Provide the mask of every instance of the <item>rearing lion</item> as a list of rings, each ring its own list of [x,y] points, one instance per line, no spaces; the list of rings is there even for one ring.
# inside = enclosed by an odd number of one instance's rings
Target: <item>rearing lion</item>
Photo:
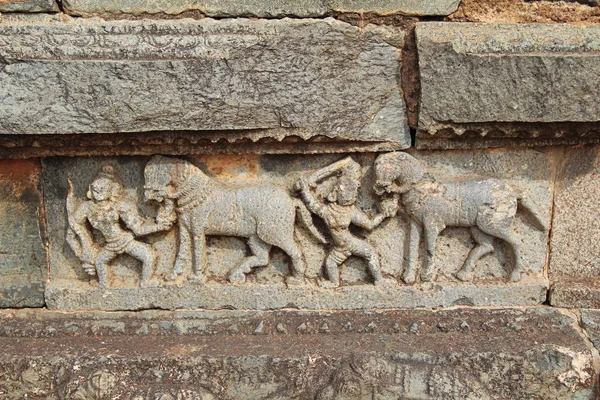
[[[280,187],[268,185],[230,185],[207,176],[198,168],[187,161],[155,155],[145,167],[145,199],[162,202],[166,199],[175,200],[179,229],[179,248],[176,261],[169,278],[174,280],[182,271],[184,266],[192,262],[194,274],[191,279],[204,282],[202,272],[204,268],[206,235],[219,235],[243,237],[248,238],[248,245],[253,255],[247,257],[230,272],[229,279],[231,283],[242,283],[246,280],[245,274],[250,272],[252,268],[268,265],[271,246],[276,246],[283,250],[291,259],[292,267],[292,276],[287,279],[288,284],[295,284],[302,281],[305,269],[302,255],[294,239],[295,219],[298,211],[304,224],[319,240],[324,241],[323,237],[313,225],[310,214],[301,201],[292,197]]]

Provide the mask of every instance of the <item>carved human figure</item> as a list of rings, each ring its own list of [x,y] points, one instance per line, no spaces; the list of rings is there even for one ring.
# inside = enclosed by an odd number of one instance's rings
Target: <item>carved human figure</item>
[[[375,285],[394,285],[395,281],[382,278],[379,256],[375,248],[366,241],[352,234],[349,229],[351,224],[358,226],[370,231],[379,225],[385,218],[395,215],[397,211],[397,204],[392,204],[382,212],[371,218],[356,205],[360,183],[360,165],[349,157],[301,178],[297,185],[301,197],[310,211],[323,219],[330,233],[333,246],[325,260],[325,268],[328,280],[321,281],[320,286],[328,288],[338,287],[340,283],[339,272],[339,266],[352,255],[358,256],[367,260],[369,271],[373,278]],[[337,181],[328,196],[324,199],[318,199],[312,191],[324,179],[337,174]]]
[[[154,156],[147,164],[145,170],[145,195],[146,199],[160,202],[174,200],[179,224],[179,247],[177,257],[170,278],[174,279],[181,274],[185,267],[191,264],[193,268],[192,282],[204,283],[203,270],[205,262],[206,235],[221,235],[247,238],[248,245],[252,253],[231,270],[228,278],[231,283],[245,283],[247,273],[251,272],[253,268],[268,265],[271,246],[277,246],[291,258],[291,275],[285,280],[289,285],[302,283],[305,269],[302,254],[294,239],[295,222],[297,214],[313,234],[321,240],[325,240],[313,226],[310,214],[302,202],[294,198],[282,188],[274,185],[231,185],[205,175],[199,168],[184,160],[160,156]]]
[[[430,281],[434,279],[435,272],[434,263],[436,238],[447,227],[463,227],[470,228],[472,236],[477,244],[470,252],[462,268],[457,274],[458,279],[465,281],[472,279],[472,271],[478,259],[494,250],[493,237],[503,239],[511,247],[515,264],[509,279],[514,282],[520,280],[522,267],[520,252],[520,239],[512,228],[518,205],[527,211],[533,225],[541,231],[546,229],[535,204],[512,189],[500,180],[491,178],[469,179],[458,179],[445,182],[439,182],[427,172],[424,163],[407,153],[401,152],[393,152],[380,155],[375,161],[375,193],[397,199],[401,203],[405,213],[410,217],[408,260],[408,265],[403,274],[403,280],[410,284],[416,281],[416,261],[422,232],[424,234],[426,249],[426,266],[421,275],[421,281]]]
[[[70,229],[67,235],[67,241],[76,254],[83,263],[83,267],[89,275],[97,275],[100,287],[108,287],[107,266],[118,254],[127,254],[141,261],[142,265],[141,287],[146,287],[150,285],[150,280],[156,261],[156,255],[151,246],[134,238],[170,229],[174,222],[174,214],[166,206],[157,216],[157,221],[148,221],[139,214],[135,202],[125,197],[123,193],[123,189],[111,166],[104,166],[90,184],[86,200],[77,205],[73,194],[72,185],[70,181],[67,202],[68,221]],[[105,245],[101,246],[94,242],[92,233],[88,228],[87,223],[102,234],[105,240]],[[125,224],[126,230],[122,227],[121,222]]]

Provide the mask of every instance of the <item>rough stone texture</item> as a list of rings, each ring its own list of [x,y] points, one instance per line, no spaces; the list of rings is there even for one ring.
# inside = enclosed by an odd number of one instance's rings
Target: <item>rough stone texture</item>
[[[89,158],[48,158],[44,162],[45,201],[48,214],[50,244],[51,282],[46,292],[48,307],[68,309],[98,309],[119,310],[149,308],[239,308],[268,309],[291,307],[310,309],[349,309],[403,307],[432,307],[462,305],[495,306],[539,304],[544,301],[547,282],[543,274],[547,250],[547,233],[534,228],[529,217],[520,208],[513,228],[523,243],[520,252],[525,267],[521,282],[507,284],[506,280],[514,263],[509,249],[499,238],[493,242],[494,251],[481,259],[476,265],[473,282],[459,282],[455,276],[474,244],[468,228],[447,228],[436,242],[437,279],[432,283],[420,283],[415,286],[406,285],[400,280],[406,263],[407,219],[403,214],[385,221],[371,233],[357,230],[358,236],[366,238],[380,254],[382,274],[398,282],[395,287],[382,288],[374,287],[364,259],[353,257],[341,266],[342,287],[336,290],[320,288],[317,284],[328,248],[318,243],[301,222],[297,222],[295,239],[307,263],[305,285],[287,288],[283,281],[290,273],[290,262],[287,254],[277,248],[271,249],[269,265],[247,274],[247,284],[235,286],[226,280],[231,269],[248,255],[247,239],[242,237],[208,236],[204,286],[187,283],[193,265],[186,265],[183,275],[172,283],[163,281],[173,268],[178,246],[177,228],[139,238],[154,247],[160,255],[152,280],[161,287],[139,289],[140,263],[127,255],[116,258],[109,269],[109,289],[98,288],[95,280],[87,276],[65,240],[67,226],[66,203],[68,178],[73,182],[75,197],[83,200],[89,184],[103,165],[113,165],[129,197],[135,199],[141,214],[153,219],[157,212],[155,205],[143,202],[143,170],[148,157]],[[514,150],[425,152],[415,153],[438,179],[452,178],[495,177],[501,179],[536,203],[543,218],[549,227],[555,150],[518,149]],[[191,160],[213,179],[238,185],[276,184],[290,191],[299,177],[342,158],[338,155],[301,156],[247,155],[243,156],[206,156]],[[353,154],[364,170],[358,204],[364,210],[379,208],[373,193],[372,168],[374,154]],[[322,232],[328,231],[315,216],[315,223]],[[424,247],[418,262],[423,263]]]
[[[12,398],[36,397],[96,400],[109,398],[154,399],[246,399],[250,398],[379,399],[591,399],[595,382],[592,347],[576,327],[576,318],[545,307],[521,310],[477,310],[457,309],[449,311],[330,312],[324,313],[278,312],[239,312],[197,313],[191,312],[89,313],[81,314],[15,311],[0,313],[0,342],[3,350],[0,356],[0,391]]]
[[[448,23],[417,23],[416,33],[421,79],[421,103],[416,146],[420,148],[454,148],[524,144],[541,144],[597,142],[600,134],[596,121],[600,118],[597,78],[600,59],[597,52],[600,48],[600,28],[591,26],[585,27],[537,25]]]
[[[58,12],[59,10],[57,3],[53,0],[0,0],[0,12],[6,12],[4,13],[15,12]]]
[[[396,0],[390,1],[370,0],[252,0],[243,2],[228,0],[223,1],[213,0],[185,0],[167,1],[155,0],[151,1],[133,0],[63,0],[66,12],[72,15],[85,15],[152,14],[162,13],[169,14],[176,14],[195,11],[210,17],[242,17],[251,16],[263,18],[277,18],[289,16],[305,18],[310,17],[321,17],[336,12],[368,12],[380,14],[436,15],[447,15],[455,11],[461,0],[434,0],[430,1],[408,0]]]
[[[40,164],[38,160],[16,161],[1,160],[0,165],[0,227],[0,307],[39,307],[44,305],[44,287],[47,277],[46,243],[42,204],[41,184],[40,180],[41,170]]]
[[[600,200],[600,146],[567,147],[558,168],[556,180],[556,188],[552,234],[550,244],[550,259],[549,276],[552,282],[551,303],[556,306],[573,307],[600,308],[600,241],[600,222],[599,218]]]
[[[182,20],[177,21],[75,22],[60,24],[0,24],[0,101],[0,134],[38,134],[117,133],[171,130],[220,131],[221,135],[211,140],[269,139],[273,142],[291,137],[306,139],[319,137],[323,140],[377,142],[388,148],[406,148],[411,144],[399,80],[399,47],[403,43],[403,33],[400,29],[371,26],[362,29],[334,20],[221,20],[204,19],[200,21]],[[202,139],[202,131],[195,136]]]

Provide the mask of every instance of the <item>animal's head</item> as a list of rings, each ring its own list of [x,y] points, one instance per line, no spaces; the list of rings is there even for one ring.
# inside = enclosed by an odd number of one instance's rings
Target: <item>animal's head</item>
[[[161,156],[153,156],[146,166],[144,172],[144,177],[145,181],[144,188],[144,196],[146,201],[153,200],[158,202],[162,202],[166,199],[174,199],[180,196],[180,187],[186,180],[189,175],[191,164],[183,160]]]
[[[425,165],[419,160],[407,153],[403,152],[392,152],[378,156],[374,164],[374,190],[376,194],[381,195],[385,193],[402,193],[406,191],[409,186],[417,183],[423,178],[426,172]]]

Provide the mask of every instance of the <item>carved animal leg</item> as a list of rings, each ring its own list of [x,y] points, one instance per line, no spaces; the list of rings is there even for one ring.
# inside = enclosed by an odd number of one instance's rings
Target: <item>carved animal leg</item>
[[[408,263],[407,267],[404,272],[403,277],[403,281],[408,284],[413,284],[416,280],[416,265],[420,242],[421,233],[422,229],[419,223],[413,219],[410,220],[409,234],[408,257]]]
[[[291,275],[286,280],[287,285],[297,285],[303,283],[304,276],[305,270],[303,257],[301,252],[295,243],[281,243],[281,249],[290,257],[292,265],[291,266]]]
[[[156,255],[152,247],[144,243],[138,242],[132,242],[126,252],[126,253],[141,261],[142,263],[142,274],[140,284],[141,287],[148,287],[151,276],[155,268],[156,260]]]
[[[202,230],[202,234],[193,234],[192,239],[192,246],[194,259],[193,266],[193,270],[194,274],[190,278],[189,280],[198,283],[204,283],[203,274],[205,256],[206,238]]]
[[[520,255],[520,241],[512,229],[512,223],[503,223],[501,227],[495,226],[480,226],[480,229],[489,234],[503,240],[508,243],[512,250],[515,262],[514,268],[508,279],[513,282],[519,281],[521,277],[522,263]]]
[[[248,257],[239,264],[229,275],[229,281],[232,283],[244,283],[246,278],[244,274],[251,272],[252,268],[267,265],[269,260],[269,253],[271,245],[265,242],[257,236],[255,235],[249,238],[248,243],[253,256]]]
[[[446,227],[436,222],[430,221],[426,221],[424,224],[424,233],[427,253],[426,258],[426,265],[425,269],[421,275],[422,281],[432,281],[435,276],[435,267],[434,263],[435,257],[435,247],[437,238],[442,230]]]
[[[108,287],[108,283],[107,272],[108,263],[116,257],[116,253],[106,250],[102,250],[98,255],[96,262],[96,271],[98,278],[99,282],[99,286],[104,288]]]
[[[480,258],[494,250],[492,243],[493,241],[493,237],[485,233],[476,227],[472,227],[471,232],[474,239],[477,244],[470,252],[461,270],[455,276],[462,281],[470,281],[472,278],[472,271],[476,263]]]
[[[167,278],[167,280],[174,280],[182,273],[184,265],[189,264],[190,258],[190,249],[192,244],[191,240],[191,236],[189,231],[187,227],[180,225],[179,230],[179,246],[177,258],[175,263],[173,269]]]

